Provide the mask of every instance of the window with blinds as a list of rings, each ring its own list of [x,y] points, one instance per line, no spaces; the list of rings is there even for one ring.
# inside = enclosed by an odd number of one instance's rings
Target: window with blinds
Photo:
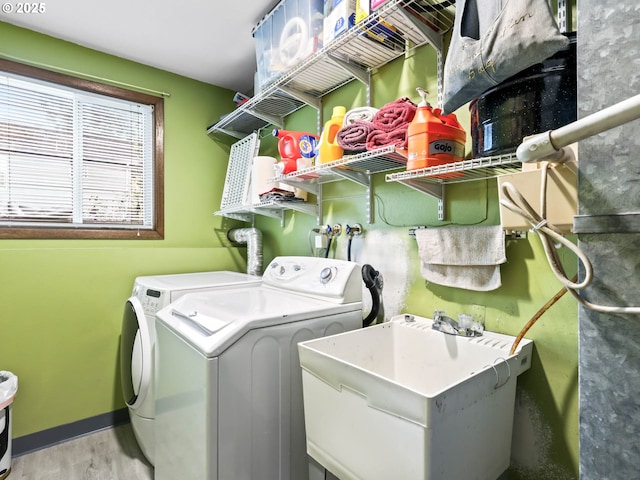
[[[0,69],[0,236],[19,238],[44,237],[65,238],[162,238],[161,188],[157,181],[162,178],[158,133],[162,131],[158,122],[162,122],[162,99],[21,65],[16,72]]]

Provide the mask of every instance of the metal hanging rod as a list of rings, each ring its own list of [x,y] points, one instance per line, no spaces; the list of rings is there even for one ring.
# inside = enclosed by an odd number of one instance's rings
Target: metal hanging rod
[[[632,97],[559,128],[527,137],[523,141],[518,147],[516,153],[518,159],[524,163],[551,160],[560,161],[563,157],[563,148],[584,139],[640,118],[640,94]]]

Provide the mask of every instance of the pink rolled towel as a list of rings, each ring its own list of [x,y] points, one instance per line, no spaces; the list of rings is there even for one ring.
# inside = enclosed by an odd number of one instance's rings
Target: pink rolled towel
[[[407,125],[404,126],[391,131],[373,130],[367,138],[366,145],[366,150],[375,150],[375,149],[390,145],[394,145],[400,149],[407,149]]]
[[[356,120],[352,123],[342,128],[337,134],[337,142],[346,152],[361,152],[366,151],[367,140],[368,136],[375,128],[372,122],[360,120]]]
[[[418,106],[407,97],[404,97],[384,105],[374,116],[372,121],[376,129],[390,132],[407,125],[413,120],[417,107]]]

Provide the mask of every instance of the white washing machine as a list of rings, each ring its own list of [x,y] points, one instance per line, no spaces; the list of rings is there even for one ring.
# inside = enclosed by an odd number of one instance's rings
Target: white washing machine
[[[151,276],[142,276],[135,279],[132,296],[126,301],[123,316],[120,350],[121,378],[123,395],[128,408],[134,434],[145,456],[154,465],[154,381],[155,343],[156,339],[155,328],[155,313],[188,292],[206,291],[223,286],[246,284],[256,285],[261,281],[260,277],[229,271],[217,271]]]
[[[360,266],[352,262],[312,257],[278,257],[266,268],[261,285],[254,288],[236,287],[186,295],[157,313],[156,453],[155,480],[195,479],[200,480],[304,480],[309,478],[310,466],[306,450],[301,373],[297,347],[299,342],[362,327],[362,283]]]

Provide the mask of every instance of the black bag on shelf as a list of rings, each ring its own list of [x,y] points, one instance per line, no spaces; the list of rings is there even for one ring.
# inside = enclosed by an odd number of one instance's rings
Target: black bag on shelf
[[[488,89],[527,68],[542,61],[568,45],[568,40],[559,30],[547,0],[456,0],[456,13],[452,36],[444,67],[443,111],[448,114],[475,98]]]

